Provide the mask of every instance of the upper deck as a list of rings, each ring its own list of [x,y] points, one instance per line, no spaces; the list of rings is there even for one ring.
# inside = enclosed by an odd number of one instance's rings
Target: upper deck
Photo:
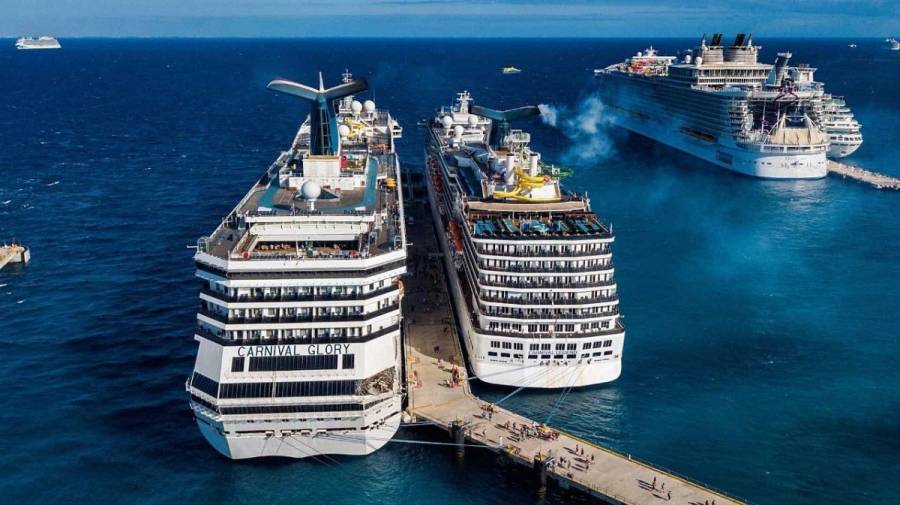
[[[370,99],[363,104],[349,96],[336,105],[334,123],[338,129],[339,147],[333,155],[313,154],[310,117],[303,122],[289,150],[283,152],[222,222],[212,235],[200,240],[196,260],[222,267],[255,260],[279,261],[365,259],[405,249],[405,236],[402,221],[402,200],[398,160],[394,148],[394,140],[402,135],[402,129],[387,112],[378,110]]]

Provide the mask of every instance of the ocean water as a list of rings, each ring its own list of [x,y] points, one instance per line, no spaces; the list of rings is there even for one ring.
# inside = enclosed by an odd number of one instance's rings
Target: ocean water
[[[336,458],[319,461],[226,461],[205,444],[192,422],[183,385],[192,368],[197,290],[189,246],[211,230],[290,140],[305,112],[303,104],[265,90],[265,83],[277,76],[313,82],[319,69],[334,84],[345,67],[369,79],[373,98],[404,124],[401,158],[412,169],[421,163],[423,133],[415,123],[468,88],[481,104],[503,108],[542,102],[556,112],[556,126],[532,121],[533,143],[549,158],[576,169],[568,187],[591,194],[593,207],[618,233],[614,251],[627,334],[622,378],[612,384],[573,391],[562,409],[553,409],[558,392],[522,392],[504,405],[597,441],[760,503],[900,503],[900,329],[900,195],[833,178],[813,181],[761,181],[727,173],[606,126],[603,106],[591,98],[591,69],[620,60],[650,43],[668,53],[692,45],[688,40],[381,41],[273,40],[63,40],[63,51],[17,53],[8,39],[0,48],[0,240],[16,237],[32,247],[32,265],[0,271],[0,344],[2,351],[0,410],[0,495],[5,503],[472,503],[530,503],[534,499],[517,475],[486,454],[471,450],[460,465],[444,447],[395,443],[366,458]],[[784,48],[816,67],[831,92],[844,95],[864,126],[865,144],[850,161],[899,176],[900,95],[896,92],[900,55],[883,50],[878,40],[860,40],[854,51],[842,40],[760,40],[766,62]],[[442,441],[438,434],[407,427],[398,438]],[[478,385],[478,393],[498,400],[510,390]],[[512,63],[524,73],[502,77],[499,68]]]

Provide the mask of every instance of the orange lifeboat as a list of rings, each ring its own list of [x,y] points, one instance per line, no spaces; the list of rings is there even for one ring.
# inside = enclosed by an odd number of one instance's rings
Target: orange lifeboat
[[[452,220],[449,224],[449,229],[452,241],[453,241],[455,250],[458,253],[462,253],[464,249],[463,250],[463,245],[460,227],[456,220]]]

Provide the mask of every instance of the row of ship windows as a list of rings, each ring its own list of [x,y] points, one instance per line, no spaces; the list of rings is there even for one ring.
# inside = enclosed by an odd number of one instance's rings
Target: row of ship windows
[[[386,279],[380,281],[360,286],[339,286],[291,287],[239,288],[227,288],[215,281],[208,281],[203,285],[207,289],[227,297],[243,300],[259,299],[264,300],[268,299],[313,297],[332,298],[348,298],[357,297],[389,286],[393,281]]]
[[[247,319],[292,318],[312,318],[323,317],[327,318],[344,317],[357,317],[366,314],[364,305],[341,307],[319,307],[297,308],[296,307],[239,309],[228,310],[211,302],[204,302],[204,308],[221,316],[236,320]],[[375,311],[399,305],[399,298],[380,300],[376,303]]]
[[[612,289],[581,291],[576,293],[543,292],[526,294],[519,292],[515,292],[486,289],[481,291],[480,299],[491,301],[495,301],[499,300],[513,302],[521,304],[563,304],[585,302],[592,300],[600,301],[613,299],[616,295],[616,290]]]
[[[525,256],[557,256],[580,255],[597,255],[608,254],[610,250],[608,244],[605,243],[601,244],[569,244],[561,246],[557,245],[553,246],[542,246],[511,244],[478,244],[477,249],[480,254],[491,255],[508,255],[520,257]]]
[[[488,330],[510,332],[547,333],[551,331],[563,333],[570,333],[576,331],[576,326],[581,330],[591,330],[610,329],[613,325],[613,321],[604,321],[578,324],[557,324],[553,325],[547,324],[530,324],[526,325],[517,323],[499,322],[491,321],[488,325]]]
[[[270,414],[306,413],[321,412],[356,412],[368,409],[373,406],[386,400],[380,400],[364,404],[358,403],[320,404],[284,405],[245,406],[231,407],[219,407],[195,395],[191,395],[192,401],[220,414],[227,415]]]
[[[524,277],[520,276],[488,274],[489,275],[479,275],[480,282],[485,283],[498,284],[512,286],[529,286],[537,287],[544,286],[589,284],[596,284],[613,281],[614,277],[612,274],[602,274],[582,275],[559,277]]]
[[[544,271],[569,271],[583,269],[592,269],[596,270],[608,268],[611,263],[609,259],[591,260],[569,261],[562,262],[558,261],[524,262],[488,259],[477,262],[480,268],[488,270],[494,270],[498,269],[514,271],[520,270],[529,271],[537,270]]]
[[[482,313],[487,316],[512,317],[530,319],[584,318],[600,316],[610,316],[618,314],[618,307],[610,305],[603,307],[596,306],[582,309],[560,309],[556,308],[526,309],[517,308],[506,306],[489,306],[483,309]],[[515,299],[510,299],[509,302],[515,302]]]
[[[251,372],[321,370],[333,370],[338,369],[338,355],[301,355],[297,356],[275,356],[249,357],[249,365],[245,370],[246,357],[232,357],[231,372],[242,372],[247,371]],[[347,370],[355,368],[355,354],[342,354],[341,359],[341,369]]]
[[[273,382],[229,383],[220,384],[216,381],[197,372],[194,372],[191,385],[197,389],[213,397],[224,399],[250,398],[290,397],[333,396],[357,394],[357,390],[362,381],[356,380],[345,380],[282,382],[275,383],[273,388]]]
[[[232,340],[280,339],[301,340],[326,340],[367,336],[373,333],[381,331],[392,326],[396,326],[399,319],[395,317],[390,320],[387,325],[374,328],[370,325],[342,328],[305,328],[258,330],[223,330],[200,323],[198,331],[202,334],[209,334]]]
[[[574,351],[578,349],[578,343],[556,343],[555,347],[550,347],[554,344],[546,343],[537,344],[532,342],[529,346],[529,351],[549,351],[553,348],[557,351]],[[506,341],[490,341],[490,348],[504,349],[523,350],[523,343],[510,342]],[[611,339],[601,341],[583,342],[580,349],[584,350],[594,348],[611,347],[613,342]]]
[[[540,359],[544,360],[549,359],[577,359],[578,357],[577,353],[571,353],[569,354],[553,354],[555,355],[547,354],[540,355],[532,354],[527,355],[527,359],[533,360]],[[608,350],[606,351],[599,351],[591,353],[585,353],[581,354],[581,358],[588,358],[593,357],[608,356],[612,354],[613,350]],[[522,354],[513,354],[500,352],[498,357],[505,358],[523,359]],[[487,353],[489,357],[497,357],[499,353],[492,351]]]

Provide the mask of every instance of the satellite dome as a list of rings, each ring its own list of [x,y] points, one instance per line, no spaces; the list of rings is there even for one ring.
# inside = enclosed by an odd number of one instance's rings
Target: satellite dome
[[[307,200],[314,200],[318,198],[321,194],[321,187],[319,183],[311,180],[307,180],[302,186],[301,189],[301,193],[303,197]]]
[[[351,109],[354,114],[357,114],[362,111],[363,106],[359,101],[355,100],[354,99],[351,103]]]
[[[341,138],[346,138],[349,136],[350,132],[350,127],[345,124],[341,124],[338,128],[338,131]]]
[[[370,113],[375,111],[376,105],[375,107],[375,102],[371,100],[366,100],[364,103],[364,108],[367,113]]]
[[[453,120],[451,116],[447,115],[445,115],[440,120],[443,127],[449,129],[453,124]]]
[[[473,127],[477,125],[478,123],[478,117],[474,115],[469,115],[467,121],[469,125]]]
[[[453,130],[456,137],[461,137],[464,132],[464,128],[460,125],[456,125]]]

